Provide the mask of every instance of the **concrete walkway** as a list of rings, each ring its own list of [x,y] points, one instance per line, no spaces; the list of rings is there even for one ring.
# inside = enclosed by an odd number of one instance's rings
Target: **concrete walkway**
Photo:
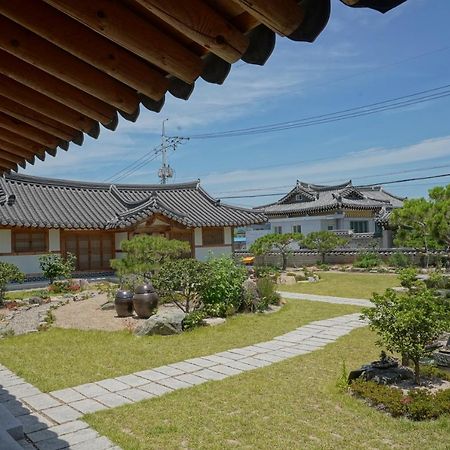
[[[290,358],[318,350],[355,329],[367,325],[356,313],[344,316],[312,322],[271,340],[202,357],[195,358],[172,364],[56,391],[44,393],[15,375],[0,364],[0,384],[3,388],[0,392],[0,400],[24,425],[24,429],[27,439],[20,442],[24,449],[57,450],[69,448],[75,450],[87,449],[91,450],[118,449],[105,437],[101,436],[80,419],[83,414],[111,408],[166,394],[178,389],[187,388],[209,381],[222,379],[248,371],[254,370]]]
[[[332,303],[339,304],[344,304],[369,307],[373,305],[371,301],[366,299],[350,298],[320,295],[286,292],[288,291],[276,291],[283,297],[281,298],[291,299],[308,300],[312,301]]]

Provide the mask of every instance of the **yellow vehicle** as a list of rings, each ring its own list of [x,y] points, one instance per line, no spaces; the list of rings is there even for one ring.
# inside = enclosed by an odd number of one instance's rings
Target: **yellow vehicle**
[[[241,260],[244,265],[253,265],[255,258],[254,256],[246,256],[248,257],[243,257],[242,260]]]

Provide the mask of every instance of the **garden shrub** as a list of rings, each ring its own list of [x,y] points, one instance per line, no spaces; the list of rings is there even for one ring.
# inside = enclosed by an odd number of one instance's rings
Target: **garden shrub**
[[[323,271],[329,271],[330,269],[330,268],[329,264],[324,263],[320,262],[317,262],[317,265],[318,269],[322,270]]]
[[[391,255],[388,260],[388,264],[393,267],[398,268],[406,268],[412,265],[409,257],[403,253],[399,252],[396,252]]]
[[[183,330],[191,330],[198,327],[203,325],[203,321],[207,316],[206,312],[202,310],[198,310],[188,313],[183,321]]]
[[[350,387],[351,392],[369,401],[370,404],[389,413],[394,417],[405,416],[414,421],[435,419],[444,414],[450,413],[450,389],[443,390],[433,393],[425,389],[414,389],[405,394],[400,389],[393,387],[384,385],[380,385],[372,381],[367,381],[360,379],[353,381]]]
[[[361,252],[357,257],[353,265],[355,267],[368,269],[376,267],[380,265],[382,261],[378,254],[371,252]]]
[[[2,306],[5,299],[5,293],[7,284],[13,282],[17,282],[21,283],[24,279],[24,274],[20,271],[18,267],[13,264],[5,262],[0,262],[0,306]]]
[[[260,305],[258,305],[258,310],[262,311],[268,308],[268,305],[280,305],[281,295],[276,292],[276,286],[271,279],[267,278],[261,278],[256,281],[258,291],[260,298]]]
[[[191,258],[188,259],[168,260],[162,264],[160,268],[153,278],[152,283],[163,301],[173,301],[184,313],[190,313],[201,306],[202,287],[206,283],[207,271],[207,264]]]
[[[72,280],[62,280],[58,281],[54,281],[49,287],[49,292],[55,294],[59,294],[74,293],[80,291],[80,286],[79,284],[75,284]]]
[[[402,286],[411,289],[414,287],[419,287],[420,283],[424,286],[422,282],[420,282],[418,282],[417,277],[418,273],[417,269],[413,268],[405,268],[399,272],[398,278],[399,278],[401,285]]]
[[[72,273],[75,269],[76,260],[76,256],[68,252],[65,258],[58,254],[49,254],[43,255],[39,257],[39,264],[45,278],[47,278],[52,285],[55,280],[61,278],[65,279],[70,278]]]
[[[207,262],[207,272],[202,289],[201,295],[205,310],[209,315],[221,317],[229,315],[238,310],[243,302],[243,288],[242,284],[247,277],[247,271],[245,267],[237,263],[229,257],[210,258]]]
[[[279,269],[277,267],[269,265],[264,265],[266,266],[255,266],[254,268],[255,274],[257,278],[267,277],[268,276],[274,279],[276,279],[279,277],[280,273]]]
[[[443,273],[439,272],[441,271],[437,271],[429,274],[429,279],[425,281],[426,286],[431,289],[449,289],[450,287],[450,277],[444,277]]]

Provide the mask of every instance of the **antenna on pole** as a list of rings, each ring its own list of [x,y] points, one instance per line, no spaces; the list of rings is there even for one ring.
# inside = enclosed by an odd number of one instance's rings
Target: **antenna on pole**
[[[161,143],[162,161],[162,165],[158,172],[158,176],[161,180],[161,184],[166,184],[168,178],[172,178],[174,173],[173,170],[167,162],[167,152],[168,144],[167,139],[165,133],[165,122],[169,119],[165,118],[162,123]]]

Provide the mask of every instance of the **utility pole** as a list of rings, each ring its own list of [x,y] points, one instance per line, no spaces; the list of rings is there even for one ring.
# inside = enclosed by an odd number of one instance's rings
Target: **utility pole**
[[[165,133],[165,122],[169,119],[164,119],[162,123],[161,145],[162,159],[162,165],[158,172],[158,176],[161,180],[161,184],[166,184],[168,178],[172,178],[174,173],[173,170],[167,162],[167,152],[168,144],[167,139]]]

